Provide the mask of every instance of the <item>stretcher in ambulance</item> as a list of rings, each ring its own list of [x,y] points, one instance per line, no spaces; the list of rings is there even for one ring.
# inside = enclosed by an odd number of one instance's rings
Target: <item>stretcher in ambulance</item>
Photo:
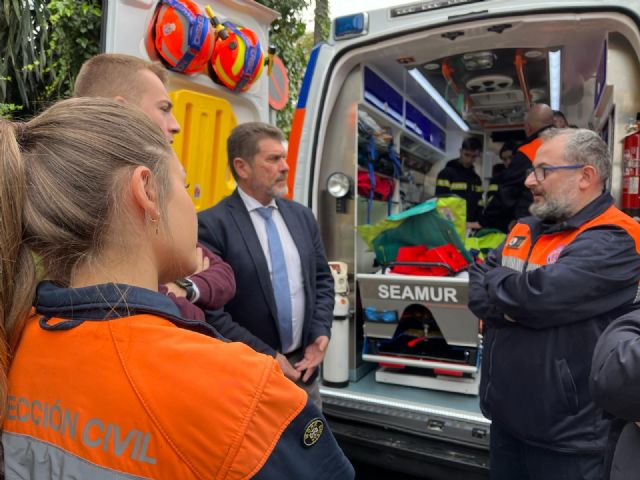
[[[466,309],[466,278],[383,274],[369,245],[357,233],[359,226],[375,223],[421,204],[434,195],[436,175],[450,159],[457,158],[462,139],[471,134],[483,139],[484,151],[475,166],[486,188],[501,145],[506,141],[523,142],[524,117],[530,104],[541,102],[563,112],[571,125],[596,130],[610,147],[614,163],[609,188],[620,206],[637,196],[638,139],[626,139],[640,109],[640,1],[566,0],[562,1],[468,0],[432,0],[334,18],[330,41],[313,49],[301,90],[289,144],[293,198],[312,207],[317,216],[329,259],[346,263],[352,311],[349,319],[347,380],[346,387],[322,386],[324,408],[343,447],[351,457],[385,466],[389,462],[409,473],[427,478],[488,478],[489,420],[480,412],[477,390],[481,352],[481,322]],[[377,133],[369,144],[361,138],[366,128]],[[371,185],[371,173],[380,182],[378,192]],[[378,162],[383,152],[390,158]]]

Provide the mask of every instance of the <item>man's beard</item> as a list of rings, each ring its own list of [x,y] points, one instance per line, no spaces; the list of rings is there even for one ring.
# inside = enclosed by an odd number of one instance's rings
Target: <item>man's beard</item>
[[[572,204],[575,196],[573,193],[561,199],[551,199],[543,195],[544,200],[541,202],[531,204],[529,208],[530,213],[545,222],[550,223],[561,223],[574,215]]]
[[[278,187],[278,186],[274,184],[269,190],[269,195],[273,198],[284,198],[288,193],[288,185],[285,183],[283,187]],[[286,178],[278,180],[278,182],[286,180]]]

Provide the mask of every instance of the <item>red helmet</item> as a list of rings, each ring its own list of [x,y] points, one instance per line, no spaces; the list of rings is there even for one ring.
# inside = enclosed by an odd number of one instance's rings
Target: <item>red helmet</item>
[[[218,35],[213,53],[211,57],[209,72],[213,80],[234,91],[242,92],[247,90],[250,86],[261,74],[264,64],[264,54],[262,50],[256,33],[248,28],[235,26],[229,22],[224,23],[227,36]]]
[[[163,62],[169,69],[186,74],[197,73],[203,69],[211,56],[215,40],[208,18],[197,4],[190,0],[160,0],[154,16],[155,26],[153,30],[155,34],[155,47]]]

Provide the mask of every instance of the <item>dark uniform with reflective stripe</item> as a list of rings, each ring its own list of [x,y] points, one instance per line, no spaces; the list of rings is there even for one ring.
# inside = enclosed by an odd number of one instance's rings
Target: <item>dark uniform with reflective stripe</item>
[[[502,172],[499,184],[479,217],[480,226],[491,228],[495,228],[507,233],[509,225],[512,221],[529,215],[529,207],[533,200],[531,193],[524,184],[527,170],[531,167],[541,142],[537,135],[549,127],[545,127],[527,139],[527,143],[521,146],[514,155],[508,167]]]
[[[465,199],[467,204],[467,222],[477,222],[480,211],[480,204],[482,197],[482,183],[480,178],[475,171],[473,167],[466,167],[462,165],[459,159],[455,159],[448,162],[446,166],[438,175],[436,183],[436,196],[441,196],[450,194],[454,194]]]
[[[488,184],[487,191],[487,195],[486,204],[490,203],[493,197],[497,192],[502,181],[502,176],[506,168],[505,164],[496,164],[493,168],[493,172]]]

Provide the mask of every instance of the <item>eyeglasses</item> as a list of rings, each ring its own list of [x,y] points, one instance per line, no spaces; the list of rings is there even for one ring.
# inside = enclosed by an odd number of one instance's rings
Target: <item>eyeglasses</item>
[[[570,170],[579,169],[584,167],[584,165],[563,165],[559,166],[539,166],[530,168],[526,170],[527,177],[533,173],[537,182],[541,182],[547,177],[547,172],[551,171],[560,170]]]

